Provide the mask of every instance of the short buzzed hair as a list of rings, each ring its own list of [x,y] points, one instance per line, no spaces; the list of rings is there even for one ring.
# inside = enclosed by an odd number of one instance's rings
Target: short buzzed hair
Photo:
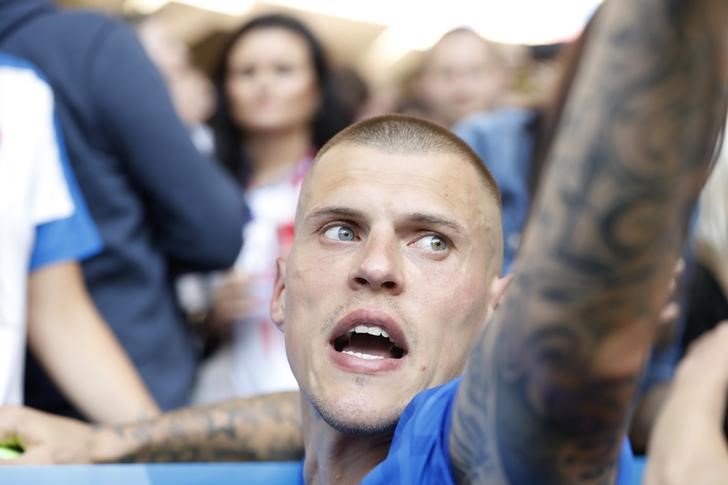
[[[413,116],[397,114],[389,114],[370,118],[350,126],[336,135],[318,151],[315,161],[317,161],[330,149],[335,146],[348,144],[372,147],[391,153],[400,154],[445,153],[458,155],[473,166],[478,173],[486,188],[496,201],[500,210],[501,204],[500,193],[495,179],[479,157],[464,141],[447,129],[433,122]]]

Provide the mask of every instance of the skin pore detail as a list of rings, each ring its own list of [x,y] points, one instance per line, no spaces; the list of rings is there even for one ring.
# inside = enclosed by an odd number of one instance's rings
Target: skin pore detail
[[[714,140],[723,120],[725,77],[721,75],[717,32],[698,27],[711,9],[711,2],[674,2],[648,0],[636,2],[614,1],[604,5],[589,44],[550,156],[551,167],[534,212],[509,294],[472,355],[457,403],[450,440],[454,470],[461,483],[612,483],[614,476],[634,391],[654,332],[653,318],[667,290],[670,270],[683,242],[687,217],[710,164]],[[654,56],[656,48],[669,50],[669,55]]]

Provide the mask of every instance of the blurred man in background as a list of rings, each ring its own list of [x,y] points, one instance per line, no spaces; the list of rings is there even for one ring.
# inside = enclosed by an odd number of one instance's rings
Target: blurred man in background
[[[209,270],[230,267],[239,252],[246,210],[235,184],[211,163],[206,163],[192,143],[174,109],[162,78],[149,60],[134,33],[124,24],[94,13],[56,10],[49,0],[0,0],[0,48],[30,60],[44,73],[56,94],[60,125],[68,146],[69,158],[104,244],[104,251],[83,263],[84,278],[96,306],[114,331],[161,408],[170,409],[187,404],[198,361],[198,349],[194,337],[181,316],[172,286],[172,268]],[[30,363],[26,378],[26,403],[56,413],[79,415],[53,388],[37,366]]]
[[[203,73],[192,64],[188,46],[172,32],[166,20],[157,14],[128,19],[136,29],[142,44],[153,63],[157,66],[168,87],[177,114],[188,129],[193,142],[200,152],[207,156],[212,156],[214,151],[213,135],[207,124],[215,109],[215,96],[213,84]]]
[[[445,126],[449,127],[470,115],[495,108],[509,87],[511,69],[504,53],[498,46],[487,41],[470,29],[460,28],[446,33],[426,54],[421,73],[416,83],[416,95],[422,103],[427,117]]]

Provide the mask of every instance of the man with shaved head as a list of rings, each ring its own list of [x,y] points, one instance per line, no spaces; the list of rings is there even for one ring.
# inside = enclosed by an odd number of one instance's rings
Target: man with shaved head
[[[708,170],[715,139],[725,117],[725,35],[728,7],[722,0],[616,0],[606,3],[589,45],[550,155],[550,167],[505,300],[506,279],[499,278],[502,248],[498,195],[491,178],[468,147],[444,129],[423,120],[398,116],[377,117],[346,129],[321,150],[301,192],[291,253],[280,265],[270,312],[285,334],[290,364],[301,388],[301,411],[305,457],[302,473],[306,483],[629,483],[629,450],[623,441],[632,397],[655,331],[655,317],[667,293],[674,262],[682,244],[687,215]],[[93,444],[93,458],[156,458],[151,449],[166,446],[167,457],[208,460],[236,448],[241,457],[281,458],[286,444],[295,443],[295,409],[286,395],[190,410],[115,430],[87,431],[68,421],[54,427]],[[13,409],[0,415],[0,429],[31,442],[25,460],[54,448],[47,417]],[[87,459],[89,452],[80,448],[76,456]]]
[[[284,330],[291,367],[311,407],[304,415],[305,427],[317,428],[315,444],[324,447],[338,446],[339,434],[356,437],[356,449],[380,449],[368,466],[382,460],[389,448],[379,434],[392,432],[402,411],[418,392],[443,384],[461,374],[470,350],[504,285],[497,277],[501,263],[502,245],[498,196],[493,180],[467,146],[448,131],[426,121],[393,115],[369,120],[343,131],[322,149],[302,190],[297,214],[295,243],[287,262],[281,261],[273,306],[273,318]],[[364,472],[350,478],[362,479]]]

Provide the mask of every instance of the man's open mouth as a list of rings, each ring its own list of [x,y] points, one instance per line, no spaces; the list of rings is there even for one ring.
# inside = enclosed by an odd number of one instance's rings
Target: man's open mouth
[[[384,328],[377,325],[371,325],[359,324],[354,327],[350,328],[347,332],[335,338],[331,343],[336,351],[363,359],[367,360],[400,359],[406,355],[406,350],[403,345],[395,341]]]

